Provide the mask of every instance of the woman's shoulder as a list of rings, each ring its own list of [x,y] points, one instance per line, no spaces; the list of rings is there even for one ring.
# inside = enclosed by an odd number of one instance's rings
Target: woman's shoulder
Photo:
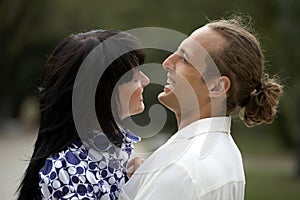
[[[85,169],[88,161],[89,160],[87,151],[83,144],[80,142],[75,142],[71,144],[67,147],[67,148],[59,152],[54,154],[46,159],[44,165],[40,170],[40,174],[46,176],[46,175],[50,175],[53,177],[55,173],[59,172],[62,169],[71,173],[74,171],[74,173],[78,173],[75,171],[81,171]]]
[[[69,197],[78,197],[79,194],[81,197],[96,196],[106,192],[103,181],[101,178],[92,172],[92,164],[96,165],[89,157],[85,147],[82,143],[73,143],[64,150],[46,159],[44,165],[41,169],[39,173],[39,186],[42,197],[47,198],[51,196],[61,199],[63,197],[69,199]]]

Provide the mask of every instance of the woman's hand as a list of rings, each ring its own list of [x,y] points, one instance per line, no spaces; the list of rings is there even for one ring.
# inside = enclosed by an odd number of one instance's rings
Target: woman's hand
[[[137,170],[144,161],[145,160],[140,158],[140,157],[136,157],[132,159],[128,162],[127,167],[127,174],[128,178],[130,178],[136,170],[136,168]]]

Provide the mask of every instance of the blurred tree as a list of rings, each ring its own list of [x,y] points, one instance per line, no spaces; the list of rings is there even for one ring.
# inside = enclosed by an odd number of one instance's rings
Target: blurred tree
[[[274,52],[274,61],[275,69],[280,75],[283,78],[286,85],[284,98],[282,98],[282,102],[281,113],[278,122],[279,127],[278,131],[286,147],[291,147],[295,146],[299,133],[294,134],[294,130],[299,122],[298,113],[296,108],[298,107],[299,101],[297,101],[297,93],[299,93],[299,88],[296,81],[300,79],[300,73],[299,66],[300,62],[299,58],[300,52],[300,43],[299,39],[300,35],[300,28],[299,24],[300,18],[300,2],[296,0],[277,0],[278,8],[278,14],[275,21],[273,32],[271,33],[273,45],[271,51]]]
[[[34,48],[31,48],[33,45],[30,40],[32,30],[27,30],[38,20],[39,12],[43,12],[43,10],[37,8],[42,5],[42,2],[34,0],[29,0],[27,1],[1,1],[0,11],[1,15],[0,44],[2,45],[0,57],[2,64],[0,76],[1,99],[0,110],[0,117],[7,115],[16,115],[18,107],[25,96],[32,92],[31,84],[32,80],[36,79],[38,70],[34,67],[36,62],[42,58],[33,57],[32,53],[41,48],[41,44],[35,44]],[[23,65],[24,57],[28,62],[26,66]]]
[[[116,1],[94,0],[85,1],[79,0],[52,0],[48,1],[26,0],[1,0],[0,5],[0,42],[1,46],[0,55],[1,62],[0,73],[0,118],[16,116],[23,99],[34,94],[34,90],[38,83],[38,79],[47,57],[62,38],[74,32],[79,32],[94,29],[118,29],[125,30],[139,27],[152,26],[170,28],[188,34],[205,23],[209,19],[219,18],[229,13],[233,10],[248,14],[254,18],[255,26],[261,36],[262,43],[266,50],[266,54],[268,70],[278,74],[284,78],[286,83],[285,96],[282,100],[281,113],[275,122],[276,130],[274,134],[281,138],[285,146],[294,146],[296,136],[292,133],[293,127],[297,124],[295,106],[295,80],[299,79],[300,31],[299,23],[300,19],[300,1],[294,0],[247,0],[230,0],[226,1],[208,0],[193,0],[185,1],[181,0],[149,1],[142,0],[138,1],[124,0]]]
[[[300,127],[299,123],[298,124],[296,131],[297,133],[298,134],[296,138],[297,142],[296,145],[297,143],[296,160],[297,163],[296,168],[296,176],[300,178]],[[297,106],[297,114],[298,112],[297,118],[298,122],[299,122],[300,122],[300,106],[298,103]],[[300,94],[298,93],[297,97],[297,101],[300,102]]]

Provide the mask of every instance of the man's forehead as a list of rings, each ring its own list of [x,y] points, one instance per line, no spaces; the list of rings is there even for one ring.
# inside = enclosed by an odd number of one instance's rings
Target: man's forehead
[[[203,63],[209,54],[206,51],[198,42],[191,37],[189,37],[184,40],[183,40],[181,44],[179,45],[178,50],[185,53],[188,58],[192,60],[188,60],[193,64],[203,64]]]
[[[210,74],[214,75],[215,76],[219,76],[219,71],[216,65],[210,55],[205,49],[198,41],[194,39],[193,35],[183,40],[178,49],[180,53],[181,52],[184,52],[185,59],[187,59],[189,63],[195,67],[200,73],[206,70],[207,67],[209,67]]]
[[[203,46],[201,47],[204,49],[208,52],[212,52],[217,51],[221,48],[226,44],[226,42],[225,38],[207,26],[204,26],[197,29],[191,34],[189,38],[193,39]]]

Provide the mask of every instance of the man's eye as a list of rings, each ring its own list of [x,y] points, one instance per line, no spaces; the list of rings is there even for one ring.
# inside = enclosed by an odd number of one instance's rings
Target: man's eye
[[[188,63],[188,62],[183,56],[181,59],[183,63]]]

